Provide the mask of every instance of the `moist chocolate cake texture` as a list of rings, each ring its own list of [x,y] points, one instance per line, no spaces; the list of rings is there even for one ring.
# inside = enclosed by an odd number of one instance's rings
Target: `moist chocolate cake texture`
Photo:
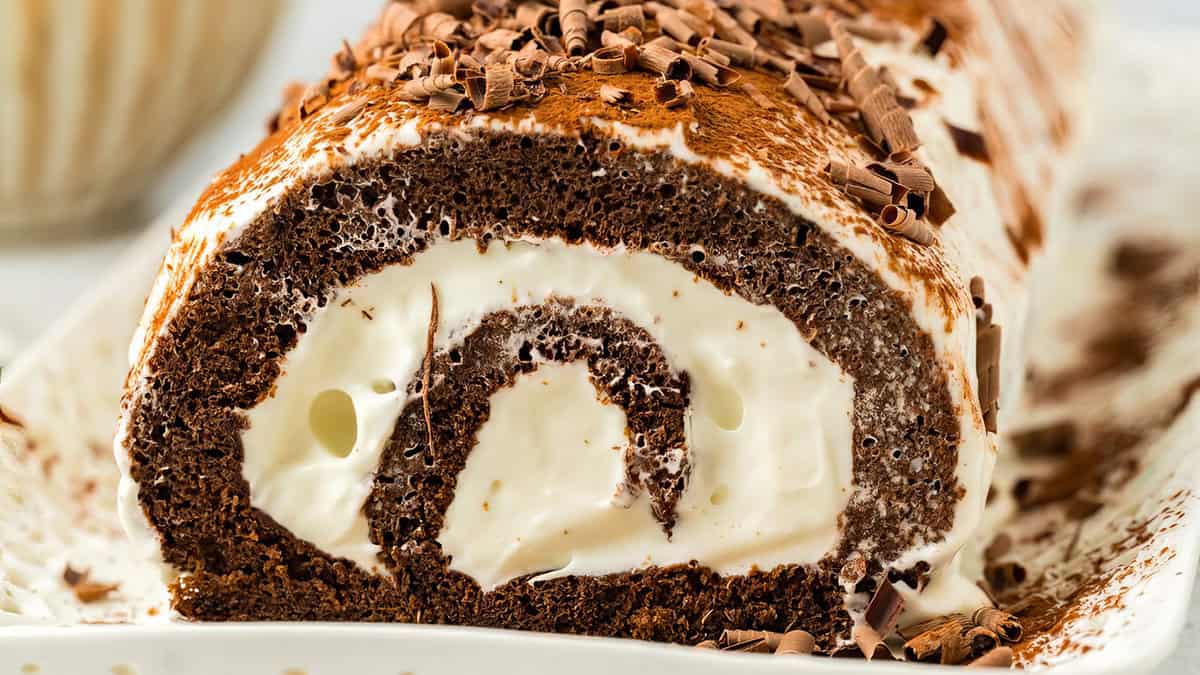
[[[173,240],[133,345],[116,453],[123,471],[121,513],[131,536],[156,548],[172,574],[174,608],[186,618],[205,620],[354,620],[463,624],[692,643],[720,638],[725,630],[808,631],[822,653],[852,649],[863,625],[885,638],[902,610],[910,623],[954,607],[973,611],[987,600],[957,569],[956,554],[979,519],[993,462],[993,429],[1019,379],[1025,264],[1041,244],[1040,222],[1064,140],[1077,19],[1066,4],[989,2],[532,2],[426,0],[389,3],[363,39],[335,54],[331,74],[310,88],[292,87],[267,139],[213,182]]]

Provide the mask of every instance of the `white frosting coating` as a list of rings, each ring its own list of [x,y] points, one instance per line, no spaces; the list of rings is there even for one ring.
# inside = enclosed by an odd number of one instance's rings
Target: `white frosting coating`
[[[918,35],[907,31],[901,41],[885,44],[859,41],[869,62],[886,65],[905,91],[912,91],[913,78],[921,78],[939,93],[911,113],[923,146],[919,153],[957,208],[957,214],[937,231],[938,247],[895,246],[854,201],[842,194],[820,194],[812,186],[825,185],[822,169],[828,154],[843,154],[854,162],[866,159],[850,138],[833,128],[808,124],[803,134],[781,126],[771,138],[776,147],[745,148],[730,156],[713,156],[689,145],[684,128],[650,130],[592,119],[589,125],[634,147],[664,151],[684,162],[701,165],[745,184],[748,188],[780,199],[793,212],[813,222],[911,302],[911,317],[932,339],[938,363],[947,376],[952,404],[960,410],[958,482],[965,490],[952,528],[941,541],[919,544],[894,563],[901,568],[922,559],[943,572],[943,581],[908,603],[915,612],[925,596],[936,605],[969,607],[982,601],[971,585],[948,579],[958,572],[950,562],[978,525],[994,460],[994,443],[983,428],[975,392],[975,329],[966,290],[969,278],[983,276],[996,323],[1003,325],[1001,425],[1020,384],[1022,323],[1028,299],[1027,270],[1014,251],[1005,230],[1011,219],[997,197],[994,171],[959,154],[944,123],[947,119],[968,129],[978,129],[980,105],[995,119],[1008,120],[999,130],[1035,171],[1030,200],[1042,204],[1054,181],[1053,165],[1058,153],[1027,92],[1035,87],[1028,70],[1015,66],[993,8],[979,13],[976,28],[983,49],[966,57],[966,67],[953,68],[945,55],[933,60],[913,48]],[[296,183],[337,168],[339,164],[371,159],[424,140],[418,108],[390,100],[380,108],[370,107],[348,124],[351,133],[338,141],[344,152],[322,151],[337,103],[302,122],[253,172],[237,177],[241,185],[234,195],[196,210],[168,255],[131,350],[133,390],[155,374],[147,367],[157,336],[184,301],[192,280],[224,239],[235,237]],[[501,121],[479,114],[448,129],[467,142],[481,129],[569,135],[577,131],[543,125],[534,109],[523,121]],[[1056,26],[1051,14],[1057,2],[1003,18],[1025,25]],[[141,519],[134,483],[125,472],[121,506],[131,518]],[[952,281],[953,293],[937,295],[919,271]],[[793,147],[821,147],[820,151],[774,162],[769,170],[757,159],[794,157]],[[1061,42],[1052,45],[1048,36],[1040,58],[1059,60]],[[850,500],[878,502],[871,490],[855,490]],[[300,364],[310,334],[288,358]],[[988,3],[970,2],[977,9]],[[429,123],[423,129],[442,129]]]
[[[671,261],[649,252],[606,251],[553,240],[492,245],[481,255],[472,241],[438,243],[415,258],[413,265],[388,267],[343,290],[311,319],[301,342],[287,357],[273,395],[247,412],[251,427],[243,434],[244,468],[253,504],[320,548],[371,568],[377,548],[369,542],[362,507],[384,447],[422,360],[431,307],[430,283],[437,285],[439,299],[438,349],[458,341],[487,312],[546,301],[552,294],[605,305],[653,335],[674,369],[689,373],[692,389],[686,436],[694,467],[671,541],[651,515],[645,495],[628,508],[612,502],[623,460],[610,447],[624,447],[624,414],[612,404],[600,405],[587,378],[541,374],[579,369],[548,366],[493,396],[492,412],[461,475],[440,540],[457,568],[489,587],[522,574],[550,570],[587,575],[622,571],[645,565],[697,560],[723,571],[743,573],[756,564],[765,569],[786,562],[814,562],[832,547],[850,486],[853,380],[806,342],[793,323],[773,306],[759,306],[725,293]],[[314,400],[343,410],[335,424],[353,431],[332,434],[328,422],[312,423]],[[489,499],[495,480],[504,488]],[[330,391],[344,392],[350,399],[330,397]]]

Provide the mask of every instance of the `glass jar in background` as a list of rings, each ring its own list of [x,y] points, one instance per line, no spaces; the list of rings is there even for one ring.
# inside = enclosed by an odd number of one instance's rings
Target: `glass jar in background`
[[[283,0],[0,0],[0,241],[20,241],[88,233],[105,216],[133,203],[183,143],[229,100],[256,61],[280,9]]]

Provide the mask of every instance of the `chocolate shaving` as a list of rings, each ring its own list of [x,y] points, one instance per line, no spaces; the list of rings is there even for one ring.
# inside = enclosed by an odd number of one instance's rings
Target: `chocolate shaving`
[[[890,653],[887,649],[883,638],[877,630],[867,624],[858,624],[852,629],[851,636],[866,660],[870,661],[879,656],[886,655],[890,657]]]
[[[969,290],[972,300],[973,306],[977,309],[982,308],[985,300],[985,283],[981,276],[973,276],[969,282]]]
[[[420,15],[409,3],[394,2],[389,4],[383,15],[380,26],[387,41],[398,44],[404,44],[406,40],[406,32],[419,20]]]
[[[993,433],[997,431],[997,422],[1000,376],[1000,355],[1002,332],[1000,326],[988,322],[981,327],[977,326],[976,364],[977,372],[979,402],[986,430]]]
[[[967,634],[972,628],[972,623],[966,615],[956,614],[924,622],[905,631],[901,631],[902,636],[920,630],[915,636],[908,639],[904,646],[905,656],[907,661],[936,662],[953,665],[970,656],[971,649],[967,643]]]
[[[454,74],[441,74],[439,75],[432,75],[408,81],[400,88],[399,95],[403,100],[418,101],[427,99],[435,93],[447,90],[458,86]]]
[[[84,580],[73,587],[73,591],[76,597],[81,603],[88,604],[105,600],[109,595],[119,589],[119,584],[115,583],[103,583],[88,581]]]
[[[931,18],[927,29],[919,44],[921,48],[931,56],[936,56],[942,48],[949,35],[947,28],[941,21],[936,18]]]
[[[695,645],[697,647],[695,648],[716,650],[720,648],[717,642],[713,640],[705,640]]]
[[[790,630],[784,634],[775,650],[775,655],[808,655],[813,653],[815,649],[815,639],[811,634],[803,630]]]
[[[559,20],[562,28],[563,42],[567,53],[573,56],[583,55],[587,49],[587,37],[589,20],[587,14],[585,0],[559,0]]]
[[[804,45],[811,48],[833,39],[827,21],[820,16],[812,13],[807,13],[794,16],[795,27],[799,32]]]
[[[1009,438],[1018,455],[1025,458],[1035,458],[1060,457],[1068,455],[1078,444],[1078,428],[1075,422],[1068,420],[1064,420],[1046,424],[1039,427],[1011,434]]]
[[[428,105],[430,109],[453,113],[459,109],[464,101],[468,99],[466,94],[455,89],[448,89],[435,92],[429,96]]]
[[[713,14],[712,22],[714,26],[716,35],[725,40],[753,47],[757,45],[757,40],[739,24],[735,18],[722,9],[718,9]]]
[[[611,47],[620,48],[635,47],[640,43],[635,42],[623,34],[617,33],[606,30],[601,33],[601,43],[603,47]]]
[[[741,79],[741,74],[736,71],[719,64],[714,63],[706,59],[690,54],[681,54],[682,58],[686,61],[693,71],[693,78],[715,87],[723,88],[733,85]]]
[[[431,314],[426,339],[426,350],[423,361],[422,376],[422,389],[421,393],[424,419],[426,425],[428,449],[432,453],[434,449],[434,439],[431,409],[429,398],[436,332],[439,320],[439,303],[437,291],[435,284],[431,283]]]
[[[609,85],[601,85],[599,92],[600,101],[612,105],[629,105],[633,103],[633,97],[630,91]]]
[[[641,47],[638,54],[639,64],[643,69],[660,74],[669,80],[685,80],[690,79],[692,72],[691,67],[681,55],[659,46],[652,44],[648,44]]]
[[[939,186],[929,193],[928,208],[925,214],[928,220],[935,225],[940,226],[956,213],[956,209],[950,201],[948,197],[942,188]]]
[[[603,75],[610,75],[628,72],[637,64],[637,48],[631,44],[626,47],[603,47],[592,54],[590,60],[593,72]]]
[[[936,186],[932,175],[927,168],[919,164],[903,164],[886,161],[869,163],[866,168],[893,182],[898,184],[913,192],[927,193],[932,191]]]
[[[668,108],[674,108],[688,105],[694,95],[694,89],[688,80],[675,80],[667,79],[656,82],[655,87],[656,99]]]
[[[865,623],[882,636],[886,636],[894,629],[900,614],[904,607],[903,597],[897,592],[890,582],[881,581],[867,606],[864,616]]]
[[[342,39],[342,47],[332,58],[332,62],[331,73],[336,80],[344,80],[354,73],[358,66],[354,51],[347,41]]]
[[[720,643],[725,649],[736,650],[740,647],[754,643],[760,643],[766,648],[762,651],[773,651],[777,649],[783,638],[783,634],[769,631],[737,630],[727,629],[722,632]]]
[[[901,40],[902,36],[899,30],[893,26],[883,26],[865,23],[861,21],[845,21],[844,25],[847,31],[858,37],[881,42],[896,42]]]
[[[1020,640],[1023,632],[1022,626],[1018,619],[1010,613],[991,607],[983,607],[975,611],[972,619],[975,623],[997,635],[1001,639],[1007,642],[1013,643]]]
[[[510,50],[514,48],[522,36],[519,32],[513,30],[502,28],[498,28],[485,33],[479,36],[476,41],[477,45],[489,50]]]
[[[524,2],[518,6],[515,15],[514,25],[523,28],[530,27],[535,28],[540,32],[546,34],[555,34],[560,32],[561,26],[558,13],[552,8],[537,2]]]
[[[2,407],[0,407],[0,424],[2,424],[18,428],[24,428],[24,424],[18,419]]]
[[[605,30],[616,33],[631,27],[635,28],[640,31],[645,31],[645,15],[641,5],[627,5],[608,10],[602,13],[599,18],[603,24]]]
[[[662,31],[667,35],[685,44],[696,45],[703,36],[698,32],[685,20],[680,12],[663,8],[655,15],[655,19]]]
[[[86,571],[81,572],[73,569],[69,564],[65,566],[62,576],[65,583],[70,587],[74,587],[86,580],[90,572]]]
[[[647,47],[651,46],[661,48],[676,53],[681,53],[685,46],[669,36],[665,35],[661,35],[654,39],[643,43],[643,47]]]
[[[756,47],[714,38],[706,38],[699,43],[697,50],[700,55],[709,58],[717,54],[727,59],[728,63],[736,66],[751,67],[763,63],[760,52]]]
[[[1013,659],[1013,652],[1011,648],[1006,646],[1001,646],[995,648],[967,664],[967,667],[983,667],[1006,668],[1011,667]]]
[[[1006,533],[1000,533],[994,537],[992,541],[985,549],[983,553],[985,561],[994,561],[1006,555],[1012,548],[1012,537]]]
[[[764,109],[773,109],[776,107],[772,100],[760,91],[759,89],[749,82],[743,81],[740,85],[740,89],[753,101],[760,107]]]
[[[366,107],[367,103],[366,99],[357,99],[346,104],[333,113],[331,120],[334,125],[342,125],[347,123],[352,120]]]
[[[944,124],[951,136],[959,153],[983,163],[987,164],[991,161],[985,138],[981,133],[961,128],[947,121]]]
[[[920,146],[911,118],[906,110],[899,105],[894,91],[881,80],[876,70],[867,64],[842,21],[831,16],[829,20],[829,29],[836,42],[849,92],[858,104],[869,134],[878,142],[886,145],[892,155],[912,152]]]
[[[797,72],[791,71],[784,85],[785,90],[802,104],[819,119],[826,124],[831,123],[832,119],[819,99]]]
[[[364,75],[367,79],[387,83],[392,83],[401,78],[402,73],[401,70],[380,64],[373,64],[365,70]]]
[[[735,9],[734,18],[745,30],[752,34],[758,34],[762,29],[763,17],[756,12],[746,7],[740,7]]]
[[[488,66],[483,77],[474,77],[467,79],[466,84],[467,93],[476,109],[481,111],[494,110],[509,104],[514,98],[514,74],[511,68],[506,66]]]
[[[889,204],[884,206],[877,221],[884,229],[899,234],[916,243],[923,245],[930,245],[933,240],[933,232],[924,221],[918,219],[913,210],[896,204]]]

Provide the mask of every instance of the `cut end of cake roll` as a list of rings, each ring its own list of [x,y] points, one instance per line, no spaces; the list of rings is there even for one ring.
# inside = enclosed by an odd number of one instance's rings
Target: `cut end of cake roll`
[[[870,601],[888,587],[913,617],[984,603],[980,591],[960,577],[953,559],[979,521],[993,463],[995,424],[1018,377],[1025,268],[1043,235],[1033,227],[1050,182],[1026,180],[1005,149],[1012,133],[1025,139],[1020,159],[1053,168],[1062,148],[1044,124],[1056,79],[1012,66],[979,44],[1034,39],[1007,3],[955,4],[956,14],[833,6],[699,3],[391,3],[363,40],[336,55],[328,78],[290,96],[266,140],[211,184],[174,240],[135,339],[116,452],[124,473],[122,509],[133,536],[157,552],[173,575],[174,609],[199,620],[345,620],[449,623],[696,643],[731,629],[810,632],[824,653],[853,646],[852,627],[877,622]],[[1069,61],[1065,35],[1045,36],[1035,63]]]

